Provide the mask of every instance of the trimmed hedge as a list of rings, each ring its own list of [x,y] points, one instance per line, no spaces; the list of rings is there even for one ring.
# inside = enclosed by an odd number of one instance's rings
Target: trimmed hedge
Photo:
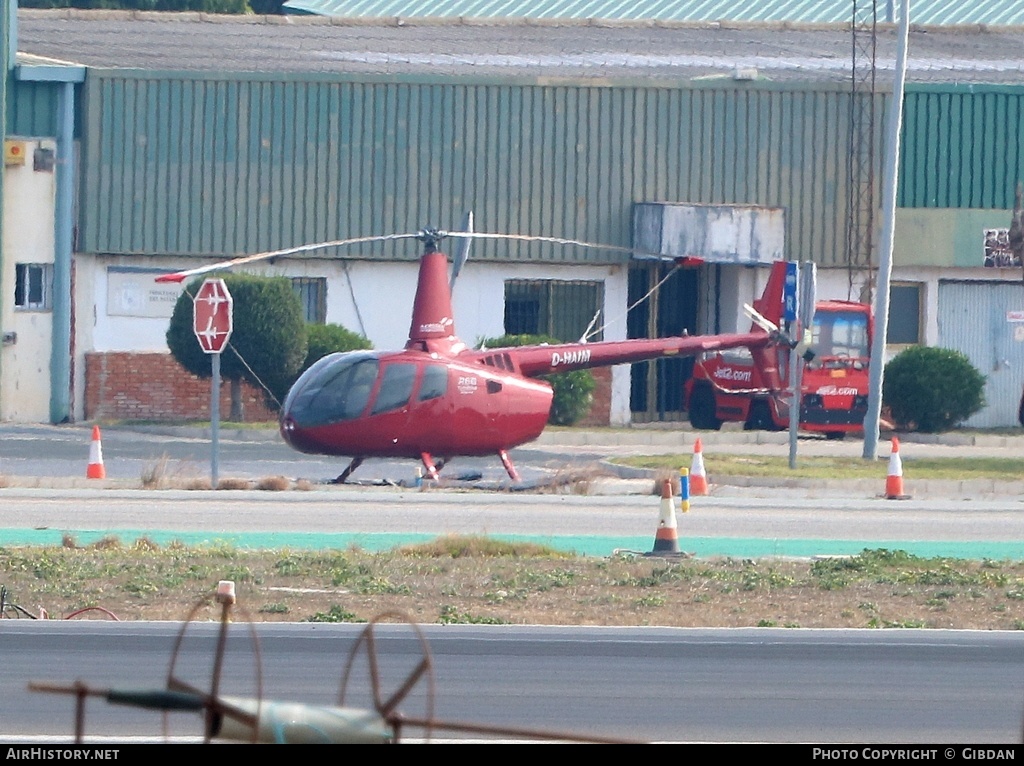
[[[933,433],[949,430],[983,408],[985,404],[984,394],[985,378],[963,353],[948,349],[934,347],[914,346],[903,351],[888,363],[885,368],[882,397],[884,406],[888,406],[898,429]]]

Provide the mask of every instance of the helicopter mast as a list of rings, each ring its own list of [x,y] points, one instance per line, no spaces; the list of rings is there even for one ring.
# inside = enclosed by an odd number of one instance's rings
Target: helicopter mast
[[[405,349],[446,354],[457,353],[465,348],[465,344],[455,335],[451,295],[447,273],[448,269],[447,256],[437,248],[444,235],[435,229],[425,229],[417,236],[424,244],[424,251],[421,257],[409,336]]]

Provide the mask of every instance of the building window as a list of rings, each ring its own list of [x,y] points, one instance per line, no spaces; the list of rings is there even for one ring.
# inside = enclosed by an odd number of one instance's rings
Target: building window
[[[539,334],[548,335],[564,342],[577,342],[594,322],[591,331],[598,329],[602,323],[600,316],[594,321],[595,314],[603,308],[603,282],[597,281],[517,280],[508,280],[505,284],[505,332],[510,335],[527,334]],[[597,332],[587,340],[601,340],[602,334]]]
[[[893,283],[890,288],[889,315],[886,340],[888,344],[917,344],[921,342],[921,313],[923,285],[919,283]]]
[[[24,310],[48,310],[52,308],[52,291],[53,269],[52,264],[16,264],[15,297],[14,308]]]
[[[318,277],[299,277],[291,279],[293,289],[298,296],[303,307],[304,317],[307,323],[326,324],[326,278]]]

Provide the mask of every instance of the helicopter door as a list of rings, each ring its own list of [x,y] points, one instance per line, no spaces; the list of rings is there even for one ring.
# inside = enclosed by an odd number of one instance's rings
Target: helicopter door
[[[396,362],[383,365],[378,390],[371,404],[369,414],[374,420],[374,425],[378,437],[387,443],[395,446],[395,455],[404,455],[406,436],[406,426],[409,416],[409,404],[417,371],[417,365],[413,362]]]
[[[424,364],[419,386],[415,394],[411,409],[409,435],[419,444],[421,452],[435,453],[443,458],[450,449],[450,441],[453,431],[453,423],[450,403],[447,398],[449,379],[449,371],[446,365],[438,364]]]

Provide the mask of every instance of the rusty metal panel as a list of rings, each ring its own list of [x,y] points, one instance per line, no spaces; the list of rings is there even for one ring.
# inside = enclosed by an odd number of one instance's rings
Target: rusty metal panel
[[[1009,209],[1013,207],[1015,183],[1024,177],[1024,86],[939,86],[915,85],[907,87],[897,203],[902,207]]]
[[[637,204],[634,209],[634,241],[636,247],[646,252],[636,257],[645,258],[650,253],[657,253],[667,258],[692,257],[715,263],[751,264],[769,264],[784,257],[785,211],[781,208],[771,208],[748,205],[688,205],[665,203]]]
[[[1024,293],[1019,282],[953,281],[940,281],[938,299],[938,346],[955,350],[965,354],[986,379],[985,393],[986,407],[964,422],[964,426],[979,428],[1016,426],[1024,379]]]
[[[840,266],[845,250],[846,128],[850,95],[840,87],[726,81],[670,86],[445,80],[410,77],[354,79],[331,75],[202,75],[90,69],[85,88],[83,187],[80,248],[86,252],[203,255],[229,255],[348,237],[416,231],[424,226],[455,227],[466,209],[474,209],[478,230],[552,236],[629,246],[633,203],[648,201],[751,205],[786,208],[786,257]],[[503,242],[478,242],[473,257],[619,264],[626,256],[606,250]],[[349,256],[411,259],[416,251],[407,244],[367,246]]]

